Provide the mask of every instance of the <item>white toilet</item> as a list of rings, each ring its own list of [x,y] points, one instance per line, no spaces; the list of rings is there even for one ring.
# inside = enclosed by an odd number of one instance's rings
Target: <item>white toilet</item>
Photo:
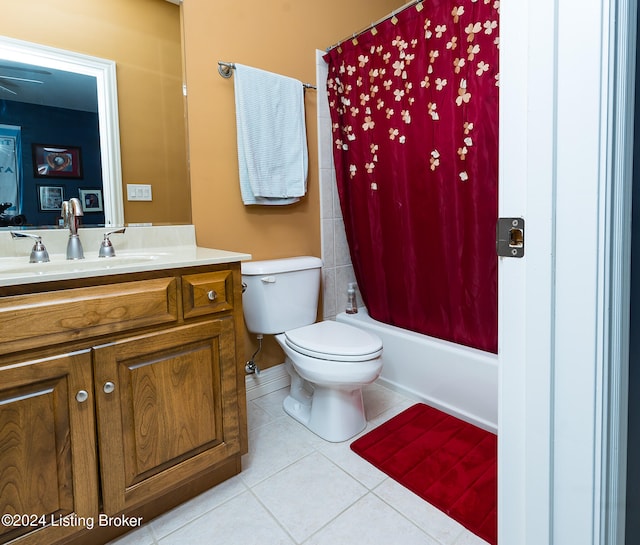
[[[366,422],[361,389],[379,376],[382,366],[382,340],[376,336],[349,325],[332,321],[315,322],[317,311],[322,261],[315,257],[299,257],[242,263],[242,278],[246,288],[243,294],[244,315],[248,330],[256,334],[274,334],[286,355],[285,365],[291,377],[290,392],[283,405],[286,412],[321,437],[332,442],[341,442],[353,437],[365,428]]]

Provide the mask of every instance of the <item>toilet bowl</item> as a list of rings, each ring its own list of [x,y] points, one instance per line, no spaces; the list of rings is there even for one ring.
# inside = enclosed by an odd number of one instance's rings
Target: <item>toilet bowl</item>
[[[285,353],[285,366],[291,378],[290,392],[283,404],[285,412],[326,440],[333,442],[344,441],[356,435],[367,426],[362,396],[362,387],[372,382],[379,376],[382,366],[382,340],[373,334],[349,325],[332,321],[315,322],[320,284],[321,259],[308,256],[273,260],[248,262],[242,263],[243,297],[243,311],[248,330],[259,335],[273,334]]]
[[[333,321],[324,321],[276,335],[276,340],[283,349],[287,359],[286,368],[292,378],[290,392],[283,404],[285,412],[327,441],[342,442],[356,435],[366,427],[366,419],[362,395],[362,387],[374,381],[380,374],[382,367],[382,344],[379,338],[357,328]]]

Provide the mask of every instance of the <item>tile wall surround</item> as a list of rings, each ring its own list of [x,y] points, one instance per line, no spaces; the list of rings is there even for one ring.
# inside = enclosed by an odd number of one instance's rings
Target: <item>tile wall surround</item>
[[[332,148],[331,122],[325,84],[328,73],[328,66],[323,59],[324,51],[316,50],[316,78],[318,93],[317,103],[318,127],[318,154],[321,208],[321,229],[323,272],[323,319],[334,319],[337,314],[344,311],[347,303],[347,287],[350,282],[356,282],[349,252],[337,190]],[[358,304],[363,304],[358,291],[356,293]]]

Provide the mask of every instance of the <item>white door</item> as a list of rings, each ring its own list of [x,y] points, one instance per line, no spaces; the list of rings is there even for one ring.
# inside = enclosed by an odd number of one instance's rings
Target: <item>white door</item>
[[[618,240],[626,212],[616,208],[625,198],[611,189],[627,167],[613,143],[620,141],[623,124],[615,118],[616,108],[621,108],[619,90],[612,88],[621,59],[610,60],[612,38],[609,25],[615,20],[617,32],[628,31],[624,18],[614,18],[610,11],[634,3],[625,1],[612,6],[605,0],[525,0],[501,3],[500,215],[525,218],[525,255],[523,259],[499,258],[499,356],[500,366],[499,439],[499,544],[520,545],[616,543],[604,537],[614,519],[603,505],[610,485],[618,484],[606,474],[613,461],[609,459],[609,414],[625,400],[611,404],[609,376],[620,376],[621,363],[612,352],[611,320],[624,319],[625,307],[611,288],[623,291],[624,269],[611,266],[624,260],[625,243]],[[612,328],[617,335],[625,328]]]

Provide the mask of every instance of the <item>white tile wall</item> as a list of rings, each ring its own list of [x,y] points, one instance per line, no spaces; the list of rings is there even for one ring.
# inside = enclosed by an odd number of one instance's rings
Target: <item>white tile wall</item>
[[[328,67],[322,57],[325,52],[317,50],[316,55],[316,78],[318,90],[318,121],[319,171],[321,206],[321,224],[323,271],[323,300],[324,304],[323,319],[332,319],[346,308],[347,285],[351,282],[355,282],[355,278],[345,234],[344,225],[337,192],[332,150],[331,122],[325,84],[328,73]],[[357,291],[358,303],[362,302]]]

